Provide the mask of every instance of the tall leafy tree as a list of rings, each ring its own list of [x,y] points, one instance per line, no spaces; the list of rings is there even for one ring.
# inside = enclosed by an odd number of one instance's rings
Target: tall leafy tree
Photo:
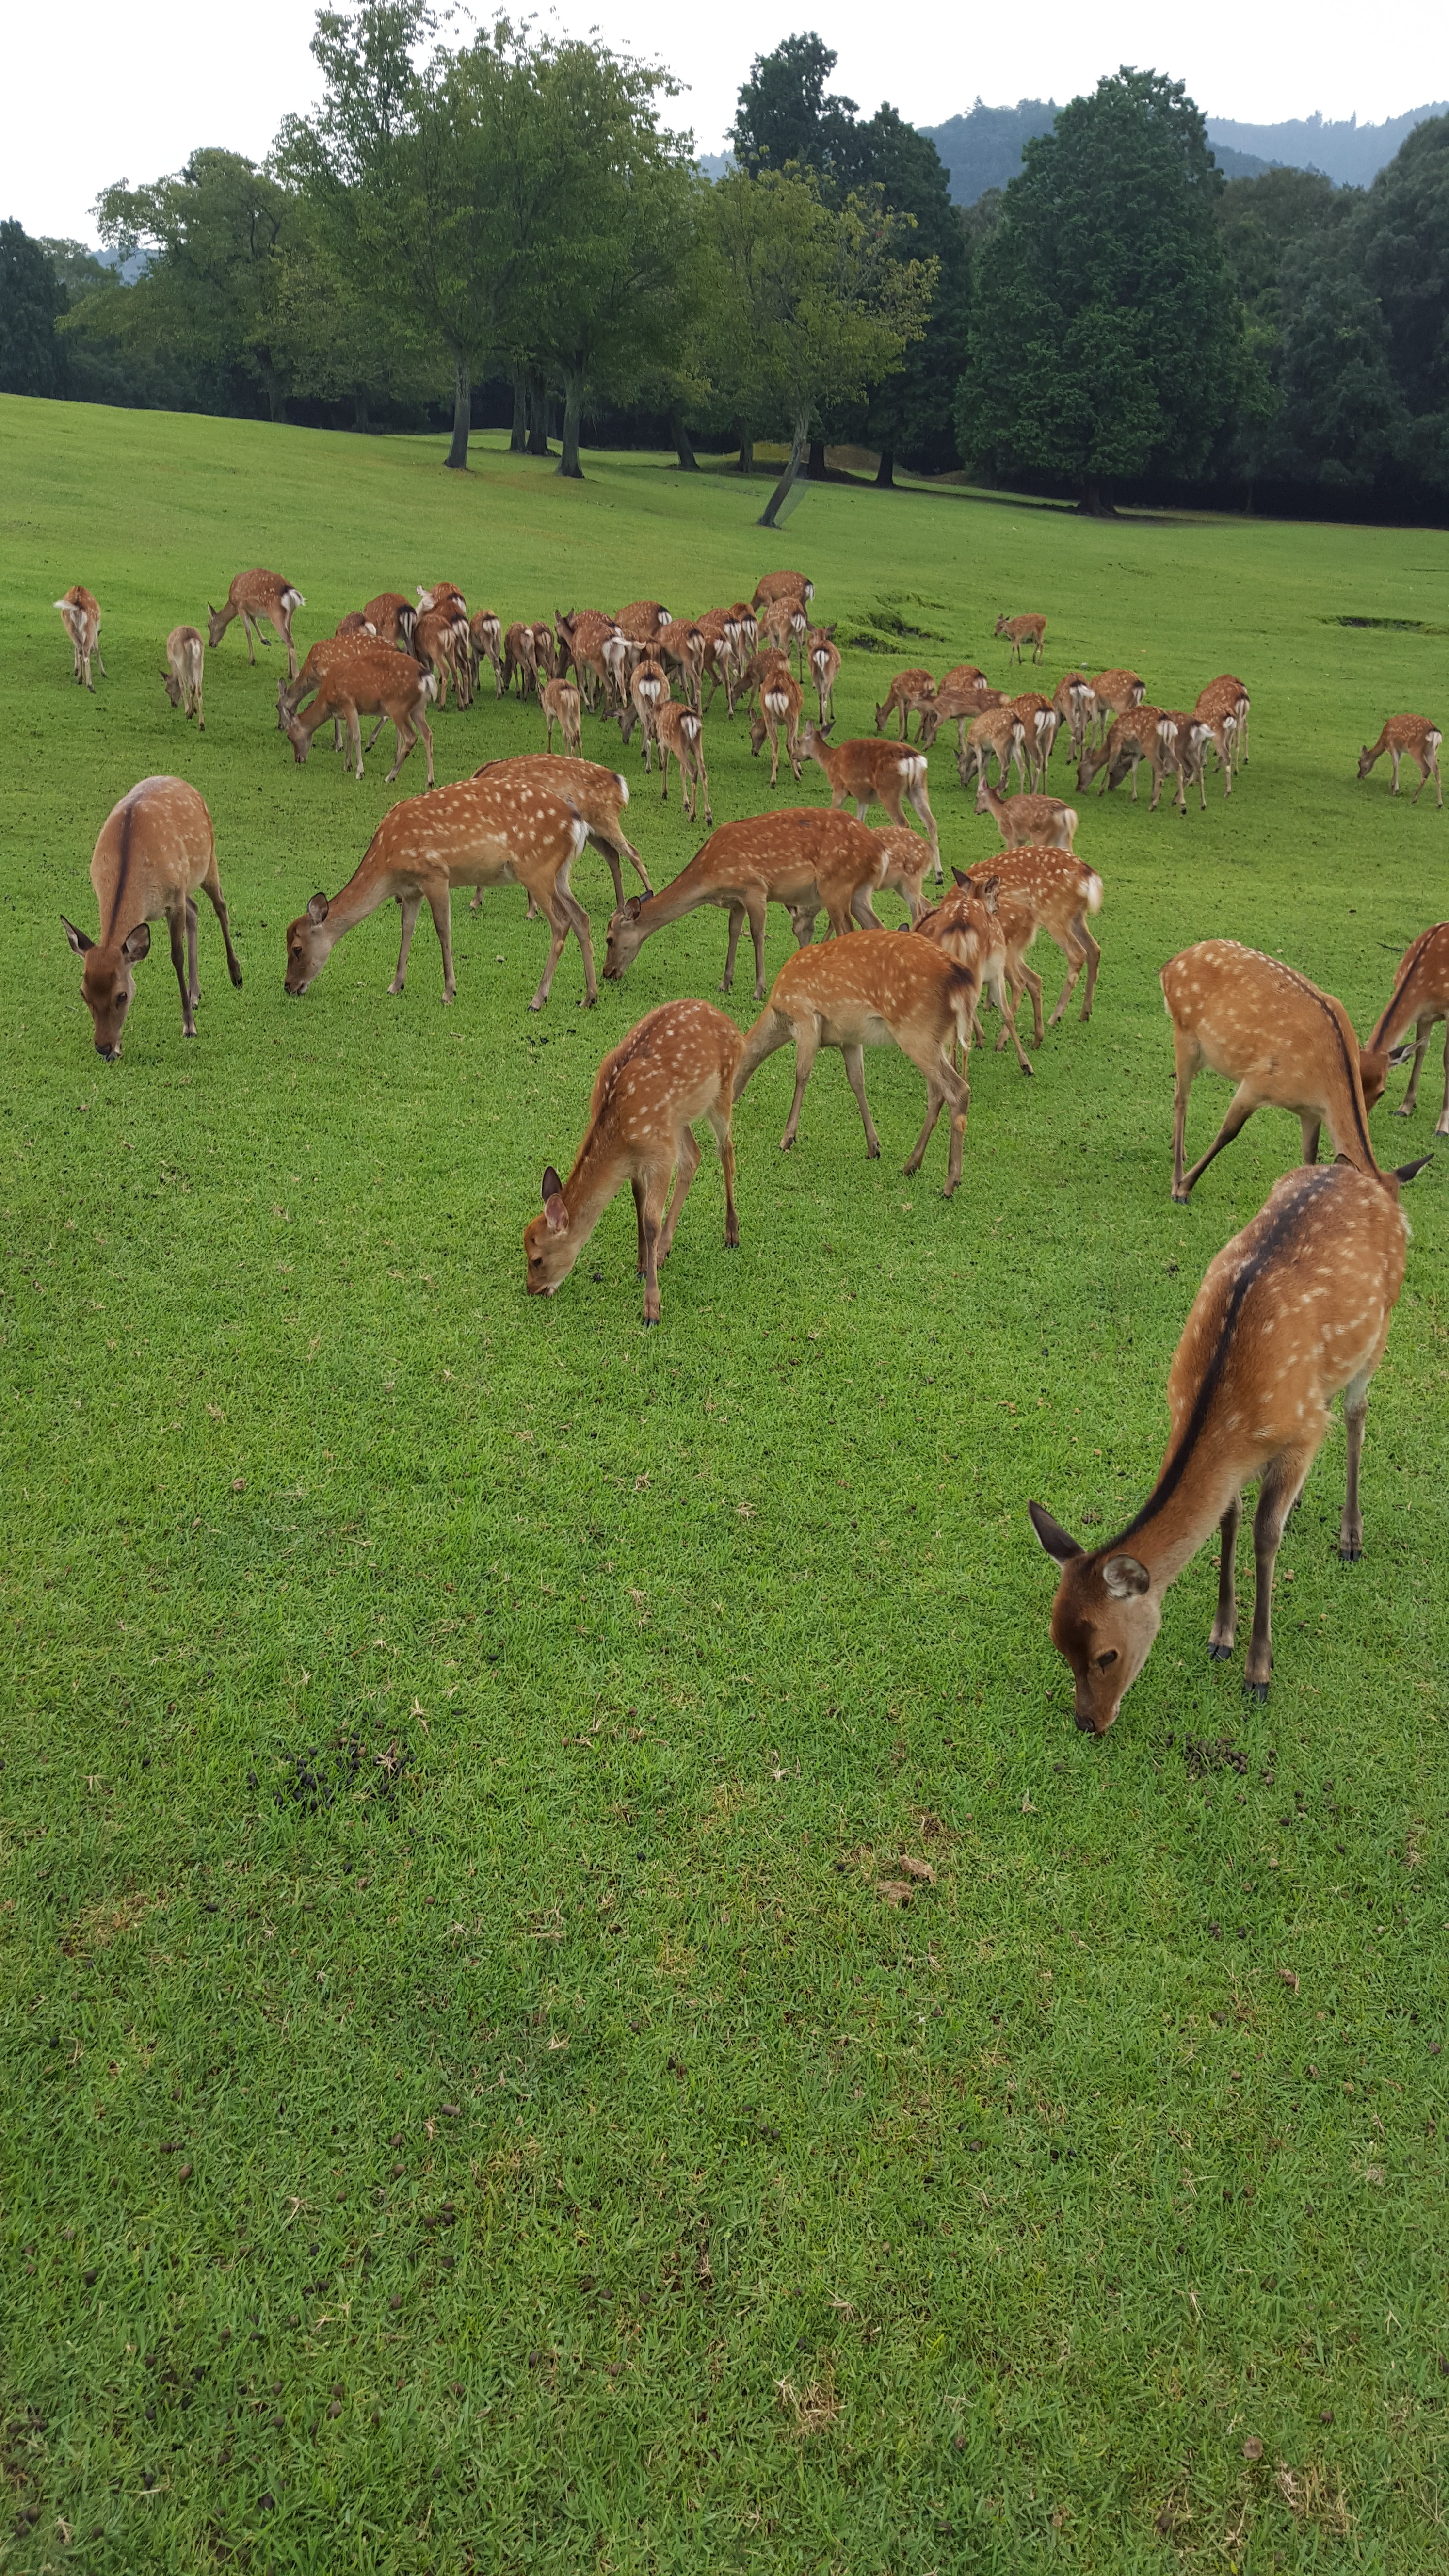
[[[259,384],[273,419],[284,419],[291,374],[279,310],[288,253],[300,248],[301,232],[296,201],[281,182],[240,154],[209,147],[195,152],[181,171],[134,190],[123,181],[105,189],[95,207],[102,238],[126,256],[141,247],[150,254],[145,274],[112,307],[116,332],[151,348],[181,347],[209,363],[237,367]]]
[[[1242,369],[1242,331],[1215,217],[1222,181],[1209,150],[1203,118],[1182,87],[1154,73],[1125,68],[1061,111],[1052,133],[1027,142],[1022,173],[1005,189],[998,223],[977,266],[967,368],[956,407],[962,455],[1000,470],[1044,474],[1074,483],[1086,510],[1108,507],[1114,483],[1152,471],[1198,472],[1237,397]]]
[[[846,192],[862,178],[854,100],[827,93],[826,85],[838,58],[816,33],[789,36],[769,54],[756,57],[739,94],[731,140],[739,163],[754,176],[764,167],[781,170],[792,163],[815,171],[824,191]]]
[[[26,234],[19,221],[0,221],[0,391],[23,395],[54,396],[64,390],[63,367],[55,329],[56,318],[65,308],[66,298],[41,244]]]

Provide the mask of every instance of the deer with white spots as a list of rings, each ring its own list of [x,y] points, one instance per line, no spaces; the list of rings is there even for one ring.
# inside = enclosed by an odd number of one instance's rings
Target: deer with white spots
[[[782,596],[797,597],[806,607],[814,596],[814,584],[802,573],[786,570],[762,576],[753,593],[750,604],[758,613],[770,601]]]
[[[388,592],[379,595],[364,605],[361,615],[381,640],[396,649],[411,651],[417,612],[413,603],[402,593]]]
[[[1169,1444],[1155,1489],[1127,1527],[1104,1545],[1083,1549],[1040,1504],[1028,1506],[1036,1536],[1061,1570],[1051,1616],[1052,1640],[1072,1670],[1077,1728],[1101,1735],[1111,1726],[1158,1633],[1166,1591],[1215,1528],[1220,1538],[1218,1597],[1207,1651],[1214,1660],[1232,1656],[1236,1634],[1235,1554],[1245,1485],[1257,1480],[1260,1494],[1253,1527],[1257,1591],[1243,1687],[1258,1700],[1266,1699],[1273,1668],[1271,1608],[1275,1563],[1284,1527],[1328,1429],[1332,1397],[1342,1390],[1347,1441],[1346,1489],[1339,1534],[1340,1556],[1355,1562],[1364,1544],[1359,1482],[1368,1386],[1381,1359],[1405,1273],[1408,1231],[1398,1188],[1424,1166],[1417,1162],[1390,1174],[1339,1164],[1294,1172],[1277,1182],[1259,1215],[1215,1256],[1194,1302],[1168,1376]]]
[[[581,716],[582,702],[579,690],[571,683],[553,678],[546,683],[540,694],[540,708],[546,723],[546,750],[552,753],[552,736],[555,725],[559,727],[565,751],[578,756],[582,752]]]
[[[912,928],[959,962],[970,966],[978,979],[972,1015],[972,1035],[979,1046],[985,1043],[979,1019],[979,1000],[984,996],[1000,1012],[1003,1024],[997,1050],[1010,1038],[1022,1073],[1031,1078],[1035,1071],[1022,1047],[1013,1015],[1023,986],[1022,960],[1036,929],[1030,909],[1003,889],[997,876],[984,871],[978,876],[958,879],[933,910],[923,913]],[[1039,1019],[1040,979],[1036,981]]]
[[[105,666],[99,650],[100,606],[94,595],[83,584],[75,584],[54,604],[60,614],[73,650],[74,677],[77,684],[94,693],[90,670],[92,657],[98,663],[102,677],[106,676]]]
[[[83,960],[82,994],[93,1020],[95,1048],[108,1063],[120,1057],[124,1025],[134,996],[134,967],[150,952],[150,921],[167,920],[172,960],[180,988],[184,1038],[196,1037],[198,893],[205,891],[220,924],[232,984],[240,989],[243,974],[234,950],[216,863],[211,818],[202,797],[185,781],[160,775],[140,782],[111,810],[95,845],[90,872],[99,907],[99,938],[93,941],[62,915],[70,949]]]
[[[1072,852],[1079,817],[1077,811],[1059,799],[1046,794],[1021,794],[1007,799],[993,791],[983,773],[977,787],[976,810],[979,815],[989,814],[996,824],[1006,848],[1047,847]]]
[[[1366,1053],[1387,1071],[1390,1054],[1409,1027],[1414,1029],[1412,1068],[1404,1098],[1392,1114],[1408,1118],[1415,1109],[1421,1071],[1432,1028],[1441,1021],[1449,1022],[1449,922],[1428,928],[1412,943],[1401,962],[1390,1000],[1374,1029]],[[1434,1133],[1449,1137],[1449,1029],[1446,1025],[1444,1057],[1445,1088],[1443,1108]]]
[[[886,699],[874,708],[874,730],[878,736],[884,727],[888,733],[893,715],[898,719],[899,739],[909,741],[909,724],[912,713],[922,714],[921,733],[925,739],[925,713],[935,696],[936,684],[930,671],[922,665],[897,673],[889,684]]]
[[[284,644],[288,660],[289,677],[296,678],[298,658],[292,635],[292,618],[296,610],[307,603],[292,583],[265,569],[253,569],[238,574],[231,582],[224,607],[218,611],[208,602],[210,647],[217,648],[230,622],[239,617],[242,622],[251,664],[255,666],[254,638],[269,648],[270,638],[261,632],[263,620],[271,626]]]
[[[1053,695],[1052,703],[1060,726],[1066,727],[1072,759],[1080,759],[1083,742],[1097,715],[1097,701],[1091,682],[1078,670],[1064,675]]]
[[[363,652],[351,648],[351,639],[342,639],[342,655],[322,669],[313,701],[298,715],[290,708],[285,691],[279,688],[279,723],[293,745],[296,765],[305,765],[314,733],[328,720],[345,728],[349,746],[347,762],[359,787],[364,776],[360,718],[365,714],[380,719],[370,740],[375,741],[384,720],[394,723],[396,756],[387,781],[394,782],[419,737],[424,741],[429,788],[433,783],[433,739],[424,710],[434,699],[437,683],[431,671],[422,671],[414,660],[379,644]]]
[[[505,694],[502,665],[502,624],[497,612],[481,609],[469,618],[469,638],[474,671],[480,675],[484,659],[490,663],[495,677],[495,699]]]
[[[1006,703],[986,709],[972,719],[963,748],[958,754],[958,773],[962,786],[969,789],[973,775],[978,789],[987,780],[991,759],[997,760],[999,788],[1005,788],[1011,763],[1015,763],[1020,781],[1026,786],[1025,724],[1013,705]]]
[[[719,826],[673,883],[644,900],[633,897],[616,911],[609,924],[604,980],[620,980],[648,937],[703,905],[726,909],[730,927],[721,991],[731,990],[740,935],[748,921],[755,956],[755,999],[764,997],[764,944],[767,904],[777,902],[790,912],[798,941],[808,942],[822,906],[836,935],[850,932],[873,888],[880,882],[881,855],[874,835],[854,819],[831,809],[788,808],[772,813]]]
[[[1087,925],[1103,904],[1103,884],[1100,875],[1074,855],[1048,847],[1007,849],[973,865],[969,872],[953,871],[958,883],[974,882],[979,887],[994,877],[998,887],[998,909],[1005,929],[1010,907],[1012,928],[1008,935],[1008,977],[1015,1009],[1024,988],[1032,995],[1035,1045],[1044,1040],[1042,980],[1026,965],[1026,953],[1040,931],[1045,931],[1067,959],[1068,975],[1048,1025],[1056,1026],[1064,1016],[1085,965],[1086,985],[1080,1018],[1085,1022],[1091,1015],[1102,950]],[[998,1040],[998,1052],[1008,1040],[1005,1026]]]
[[[604,1060],[592,1086],[590,1123],[566,1182],[551,1165],[543,1172],[543,1208],[524,1231],[527,1293],[553,1296],[569,1274],[607,1206],[628,1180],[636,1208],[638,1275],[645,1280],[645,1327],[660,1323],[658,1268],[670,1251],[684,1203],[703,1157],[693,1126],[702,1119],[711,1127],[720,1151],[726,1202],[725,1249],[737,1249],[740,1238],[733,1193],[735,1164],[731,1127],[734,1088],[744,1042],[733,1021],[703,999],[679,999],[652,1010]]]
[[[809,629],[807,643],[807,663],[811,678],[816,687],[821,723],[833,721],[833,692],[842,664],[842,657],[834,641],[836,629],[832,626]]]
[[[1054,701],[1039,692],[1030,692],[1017,695],[1009,702],[1022,721],[1028,786],[1032,790],[1044,790],[1047,771],[1059,721]]]
[[[801,774],[800,722],[803,708],[803,693],[786,661],[782,659],[761,684],[758,710],[750,720],[750,749],[755,757],[768,737],[771,753],[770,786],[777,785],[780,738],[783,734],[792,780],[798,784]]]
[[[1146,683],[1133,670],[1122,668],[1114,668],[1098,673],[1089,685],[1094,704],[1092,720],[1097,726],[1099,739],[1106,734],[1109,719],[1126,714],[1130,709],[1141,705],[1146,695]]]
[[[933,852],[938,852],[938,835],[927,792],[927,762],[924,754],[885,741],[863,738],[831,745],[824,729],[807,720],[800,735],[800,753],[817,761],[830,784],[833,809],[853,801],[858,820],[863,820],[872,803],[879,803],[894,825],[904,825],[903,804],[908,802],[922,822]]]
[[[1047,621],[1044,615],[1032,614],[1009,617],[1003,613],[998,619],[994,631],[995,637],[1006,637],[1011,647],[1009,661],[1023,662],[1023,645],[1030,643],[1033,649],[1033,659],[1038,664],[1043,660],[1045,635]]]
[[[1299,1117],[1303,1163],[1315,1165],[1324,1124],[1339,1156],[1368,1171],[1376,1168],[1366,1118],[1385,1088],[1386,1056],[1361,1048],[1344,1005],[1282,961],[1227,939],[1206,939],[1178,955],[1161,970],[1160,980],[1173,1031],[1175,1066],[1172,1197],[1185,1205],[1202,1173],[1261,1106],[1279,1107]],[[1185,1170],[1185,1123],[1193,1081],[1206,1068],[1238,1086],[1216,1138],[1190,1170]]]
[[[1077,778],[1078,791],[1085,791],[1100,770],[1107,771],[1098,795],[1115,789],[1125,779],[1131,777],[1132,801],[1137,801],[1137,772],[1140,765],[1147,764],[1153,783],[1149,811],[1156,811],[1165,777],[1172,773],[1159,733],[1163,709],[1138,703],[1116,718],[1099,748],[1084,742]]]
[[[563,799],[573,806],[585,824],[588,845],[604,858],[612,876],[616,905],[623,902],[622,862],[627,859],[648,895],[653,889],[644,863],[623,829],[622,815],[631,800],[627,779],[602,764],[576,757],[534,754],[509,756],[483,765],[473,774],[476,781],[490,780],[500,786],[505,779]],[[481,893],[474,897],[471,909],[479,909]]]
[[[167,670],[161,675],[170,705],[182,711],[188,720],[195,715],[200,733],[205,731],[203,699],[204,649],[200,632],[192,625],[182,625],[172,629],[166,640]]]
[[[1399,794],[1401,761],[1407,756],[1421,771],[1420,782],[1410,803],[1416,804],[1431,775],[1435,783],[1438,808],[1442,810],[1443,798],[1438,757],[1443,738],[1441,729],[1420,715],[1404,714],[1388,718],[1375,745],[1362,747],[1357,770],[1360,781],[1366,778],[1379,758],[1388,753],[1392,771],[1392,794]]]
[[[696,821],[698,797],[702,789],[706,825],[712,825],[708,780],[702,744],[702,717],[695,708],[677,704],[672,699],[658,706],[654,719],[654,733],[660,756],[662,785],[660,801],[667,801],[669,764],[671,756],[678,766],[684,811],[691,822]]]
[[[955,721],[957,727],[958,773],[966,752],[968,727],[984,714],[998,711],[1011,705],[1008,693],[993,689],[978,677],[947,676],[921,709],[920,748],[925,751],[932,746],[942,725]]]

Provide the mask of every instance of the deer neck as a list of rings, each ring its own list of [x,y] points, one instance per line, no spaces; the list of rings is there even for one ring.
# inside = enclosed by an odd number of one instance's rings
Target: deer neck
[[[375,859],[369,853],[360,864],[354,875],[331,902],[324,927],[329,935],[329,948],[349,930],[397,895],[398,889],[393,870],[386,862]]]
[[[1132,1523],[1099,1554],[1128,1551],[1146,1566],[1159,1595],[1167,1590],[1221,1519],[1235,1493],[1240,1492],[1245,1471],[1241,1463],[1225,1451],[1214,1459],[1202,1453],[1188,1463],[1186,1471],[1175,1481],[1171,1454],[1152,1494]]]
[[[584,1140],[562,1194],[569,1213],[570,1229],[580,1253],[616,1192],[621,1176],[617,1160],[592,1127]]]
[[[1370,1052],[1386,1051],[1396,1043],[1403,1030],[1417,1019],[1419,1006],[1416,996],[1422,958],[1422,944],[1413,956],[1368,1042]]]

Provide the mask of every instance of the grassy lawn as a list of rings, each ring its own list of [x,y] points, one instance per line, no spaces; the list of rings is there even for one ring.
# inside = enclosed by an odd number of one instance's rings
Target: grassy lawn
[[[1445,2275],[1446,1150],[1413,1189],[1409,1275],[1368,1415],[1363,1564],[1337,1562],[1343,1432],[1327,1442],[1280,1557],[1277,1679],[1265,1709],[1207,1657],[1212,1553],[1190,1566],[1113,1734],[1079,1738],[1026,1499],[1104,1534],[1144,1497],[1162,1453],[1166,1367],[1203,1268],[1298,1153],[1296,1121],[1262,1112],[1181,1211],[1169,1202],[1172,1055],[1156,970],[1209,932],[1281,951],[1371,1024],[1410,936],[1449,910],[1449,819],[1354,773],[1387,712],[1446,713],[1445,534],[1136,517],[1108,525],[990,497],[813,491],[781,540],[753,527],[764,487],[593,455],[580,487],[480,439],[466,481],[442,471],[442,445],[0,401],[4,669],[3,1550],[0,2569],[924,2575],[937,2570],[1444,2569]],[[866,1061],[884,1158],[870,1165],[838,1056],[819,1065],[793,1155],[778,1155],[793,1059],[772,1058],[736,1117],[743,1252],[726,1258],[718,1164],[702,1171],[646,1335],[627,1192],[555,1302],[525,1300],[521,1240],[547,1159],[568,1169],[598,1058],[653,1003],[718,983],[723,915],[663,931],[590,1014],[572,947],[541,1017],[525,1014],[545,948],[515,892],[455,905],[456,1007],[425,915],[403,998],[389,1000],[396,912],[349,935],[304,1003],[283,1000],[283,926],[317,886],[336,892],[398,788],[293,759],[272,725],[278,653],[249,669],[238,629],[207,660],[204,740],[166,705],[161,639],[256,562],[298,582],[303,640],[379,589],[447,575],[509,619],[657,593],[678,610],[734,598],[775,563],[804,563],[842,640],[909,628],[894,659],[847,644],[838,733],[863,731],[894,667],[1004,662],[999,610],[1048,612],[1047,671],[1132,661],[1168,706],[1230,668],[1254,693],[1252,767],[1203,817],[1085,798],[1079,846],[1106,881],[1097,1013],[1052,1033],[1027,1084],[1008,1056],[976,1056],[963,1188],[943,1203],[944,1130],[907,1184],[922,1087],[898,1054]],[[88,856],[113,800],[161,769],[207,796],[247,986],[234,994],[204,907],[199,1041],[186,1045],[163,933],[142,969],[121,1063],[99,1063],[58,914],[95,926]],[[534,711],[490,699],[436,721],[440,781],[543,739]],[[79,694],[52,599],[79,577],[100,595],[108,679]],[[770,802],[741,724],[705,736],[718,821]],[[638,773],[630,819],[657,884],[698,844]],[[992,849],[943,751],[931,779],[947,862]],[[1385,1163],[1431,1146],[1438,1049],[1412,1124],[1374,1113]],[[609,879],[590,853],[574,873],[602,955]],[[906,1908],[876,1893],[906,1852],[935,1871]],[[1227,1095],[1205,1079],[1188,1130],[1201,1151]]]

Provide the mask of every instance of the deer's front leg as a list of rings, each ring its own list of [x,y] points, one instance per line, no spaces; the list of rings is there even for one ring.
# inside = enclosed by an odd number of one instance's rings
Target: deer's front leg
[[[1220,1555],[1217,1605],[1208,1645],[1209,1658],[1214,1660],[1227,1659],[1234,1650],[1236,1627],[1235,1552],[1242,1511],[1241,1495],[1237,1494],[1225,1511],[1220,1522]]]

